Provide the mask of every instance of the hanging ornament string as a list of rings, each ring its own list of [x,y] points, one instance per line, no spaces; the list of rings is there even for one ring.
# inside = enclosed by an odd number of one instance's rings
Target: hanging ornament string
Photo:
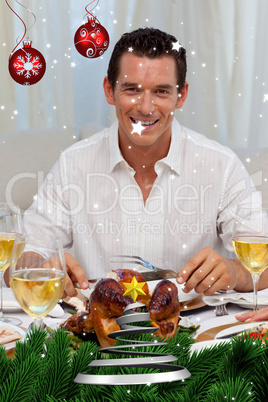
[[[94,0],[90,2],[85,8],[85,10],[87,13],[84,18],[89,14],[91,16],[96,19],[96,21],[100,24],[99,20],[92,14],[92,12],[97,6],[99,2],[99,0],[98,0]],[[98,1],[97,2],[94,6],[90,11],[88,11],[88,7],[93,3],[96,2],[94,1]]]
[[[24,39],[26,35],[27,29],[25,22],[23,20],[15,11],[10,5],[8,2],[8,0],[5,0],[5,1],[7,5],[10,9],[19,19],[22,23],[24,27],[24,32],[22,38],[20,40],[11,52],[12,55],[15,50],[23,40]]]
[[[25,33],[26,35],[35,24],[36,22],[36,17],[34,13],[29,9],[28,4],[28,0],[27,0],[27,4],[26,6],[17,0],[15,0],[17,3],[25,9],[26,9],[27,13],[26,18],[27,19],[26,26],[26,31]],[[30,27],[28,22],[29,20],[29,13],[31,14],[33,18],[33,22],[31,26]],[[26,39],[28,39],[29,38],[27,34]]]

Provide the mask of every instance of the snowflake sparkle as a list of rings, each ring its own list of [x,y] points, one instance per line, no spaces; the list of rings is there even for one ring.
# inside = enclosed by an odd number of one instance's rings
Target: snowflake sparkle
[[[179,50],[182,46],[179,42],[178,40],[177,42],[173,42],[173,45],[172,50],[176,50],[179,51]]]
[[[137,123],[132,123],[133,127],[133,129],[131,133],[132,134],[136,132],[137,133],[140,135],[141,135],[141,131],[145,129],[145,127],[143,127],[140,121],[136,124]]]

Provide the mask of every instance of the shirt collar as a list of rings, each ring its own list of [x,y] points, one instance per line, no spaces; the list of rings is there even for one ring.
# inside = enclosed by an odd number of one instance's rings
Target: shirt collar
[[[182,130],[181,126],[178,121],[174,118],[172,124],[172,133],[171,142],[168,154],[166,157],[156,163],[156,170],[158,164],[164,164],[168,166],[171,170],[175,172],[179,175],[181,170],[181,160],[182,138]]]
[[[116,120],[112,125],[110,129],[109,141],[110,151],[110,173],[114,169],[116,165],[123,161],[125,162],[120,150],[119,146],[118,129],[118,121]]]
[[[178,121],[174,117],[172,124],[172,132],[171,143],[169,151],[167,156],[160,161],[155,165],[163,163],[167,165],[174,171],[178,174],[180,174],[181,158],[182,133],[182,129]],[[126,163],[122,155],[119,147],[118,130],[118,122],[117,120],[112,124],[109,138],[110,150],[110,173],[114,169],[116,165],[122,162]]]

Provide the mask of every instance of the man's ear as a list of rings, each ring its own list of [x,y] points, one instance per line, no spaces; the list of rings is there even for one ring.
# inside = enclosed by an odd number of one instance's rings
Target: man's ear
[[[179,95],[176,107],[176,109],[178,109],[182,107],[187,97],[188,91],[188,82],[185,82],[184,86]]]
[[[112,86],[111,85],[109,81],[107,75],[104,79],[103,84],[104,91],[107,102],[111,105],[115,105],[114,99]]]

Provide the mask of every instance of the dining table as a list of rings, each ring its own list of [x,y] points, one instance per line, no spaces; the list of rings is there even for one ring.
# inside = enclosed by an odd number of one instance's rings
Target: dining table
[[[197,327],[196,331],[193,335],[196,340],[199,341],[211,339],[211,334],[208,338],[205,333],[213,328],[216,329],[224,326],[233,325],[240,322],[236,319],[236,316],[252,310],[250,303],[246,303],[246,307],[242,302],[243,307],[239,304],[230,302],[226,303],[228,314],[221,316],[215,316],[216,309],[215,305],[207,305],[209,298],[202,295],[194,294],[193,299],[189,298],[187,302],[180,303],[180,315],[182,319],[180,323]],[[4,314],[9,317],[12,322],[12,317],[19,319],[21,322],[20,327],[27,331],[33,319],[23,311],[15,299],[10,288],[4,288]],[[65,321],[75,310],[73,307],[66,303],[61,303],[46,316],[43,321],[49,328],[56,328],[61,323]],[[268,304],[268,290],[262,295],[267,297],[267,306]],[[10,302],[6,301],[5,304],[5,294],[8,295]],[[236,296],[236,292],[232,291],[232,297]],[[263,296],[262,300],[266,300]]]
[[[234,388],[226,389],[226,382],[231,381],[232,371],[226,371],[226,367],[222,366],[225,358],[228,355],[227,359],[233,359],[232,368],[235,366],[235,370],[241,370],[239,363],[239,359],[247,361],[248,349],[247,343],[253,340],[243,341],[244,346],[241,348],[241,344],[239,339],[233,343],[228,333],[229,339],[223,341],[215,338],[221,333],[229,332],[231,327],[235,327],[234,330],[237,330],[241,324],[236,318],[236,316],[248,311],[252,310],[251,302],[252,294],[247,294],[246,300],[242,300],[244,296],[233,291],[227,292],[223,295],[217,294],[210,296],[206,296],[192,292],[186,296],[179,287],[180,309],[180,325],[185,326],[177,329],[185,332],[185,327],[189,325],[192,337],[192,339],[184,334],[176,333],[178,342],[176,346],[179,347],[178,354],[183,356],[185,347],[189,347],[186,360],[182,360],[183,366],[178,365],[173,373],[182,376],[182,382],[190,376],[198,385],[191,392],[196,393],[201,380],[209,387],[215,386],[213,378],[209,374],[212,369],[218,377],[217,389],[213,388],[212,393],[222,392],[222,397],[227,398],[226,400],[232,400]],[[77,388],[74,394],[77,398],[92,388],[94,392],[98,392],[99,400],[103,400],[105,393],[105,387],[98,387],[99,384],[112,385],[109,389],[112,394],[116,395],[117,390],[113,382],[108,381],[111,375],[99,375],[95,373],[87,375],[82,371],[77,374],[74,381],[72,377],[72,370],[68,375],[67,388],[63,388],[66,395],[74,389],[73,382],[81,381],[82,386],[81,390]],[[10,288],[4,288],[4,314],[12,319],[12,317],[20,320],[21,324],[17,330],[23,331],[22,338],[27,337],[27,332],[33,319],[25,313],[18,304]],[[59,325],[76,312],[72,298],[60,301],[55,307],[44,319],[44,323],[51,329],[56,329]],[[54,347],[48,349],[48,354],[53,361],[55,365],[51,375],[46,373],[55,386],[55,378],[54,371],[59,364],[59,368],[65,362],[65,371],[67,368],[65,358],[63,345],[60,345],[59,341],[63,339],[60,334],[60,337],[55,336],[55,342],[58,346],[57,353],[53,356]],[[247,371],[247,365],[243,373],[247,374],[246,387],[244,377],[237,380],[235,391],[240,398],[241,390],[243,387],[243,394],[246,398],[251,392],[257,392],[252,385],[251,371]],[[6,349],[8,359],[15,369],[17,364],[24,365],[24,360],[16,359],[18,351],[22,352],[25,348],[18,348],[18,345],[14,351],[15,344],[8,350]],[[258,357],[255,356],[255,347],[249,357],[249,361],[255,358],[254,363],[257,367],[259,361],[265,358],[265,351],[259,342]],[[227,314],[220,316],[216,316],[216,304],[224,303],[224,299],[227,304]],[[79,348],[76,355],[78,356],[80,349],[80,364],[88,364],[88,360],[93,353],[84,355],[85,348]],[[173,392],[177,395],[184,390],[180,385],[178,380],[173,380],[175,381],[172,389],[166,388],[166,393]],[[172,355],[169,353],[164,354],[164,358],[173,358],[169,361],[177,360],[177,354],[173,344]],[[166,366],[164,372],[160,375],[161,381],[155,383],[155,395],[158,396],[158,385],[161,389],[162,375],[171,375],[169,372],[165,372]],[[268,304],[268,298],[267,289],[261,293],[260,302]],[[128,384],[128,375],[120,372],[119,384],[124,380]],[[92,362],[94,367],[99,364],[102,366],[104,360],[98,360],[96,356]],[[142,374],[139,378],[140,382],[132,384],[144,384],[146,374]],[[54,388],[49,387],[45,389],[51,396],[55,396]],[[36,392],[38,395],[44,391],[38,386],[40,382],[36,381]],[[264,377],[259,394],[266,388],[266,377]],[[185,392],[190,392],[192,382],[185,384]],[[20,375],[13,379],[18,384],[20,380]],[[86,348],[95,348],[94,344],[87,344]],[[39,364],[43,360],[44,355],[41,353]],[[241,356],[241,350],[246,351],[246,355]],[[5,392],[11,392],[8,385]],[[234,399],[237,400],[256,400],[254,399]],[[239,351],[239,355],[238,364],[236,357]],[[87,388],[89,383],[90,385],[93,377],[93,381],[91,386]],[[199,401],[207,400],[205,395],[204,398]],[[123,363],[119,360],[120,368]],[[168,380],[163,382],[170,382],[170,376]],[[73,298],[80,300],[80,296],[78,291],[79,298]],[[151,385],[151,380],[146,386]],[[168,395],[165,400],[170,400]],[[155,372],[151,376],[154,379]],[[117,379],[117,373],[113,377]],[[126,392],[130,391],[126,386]],[[24,390],[28,391],[26,385]],[[229,301],[233,299],[233,303]],[[153,351],[153,355],[157,354]]]

